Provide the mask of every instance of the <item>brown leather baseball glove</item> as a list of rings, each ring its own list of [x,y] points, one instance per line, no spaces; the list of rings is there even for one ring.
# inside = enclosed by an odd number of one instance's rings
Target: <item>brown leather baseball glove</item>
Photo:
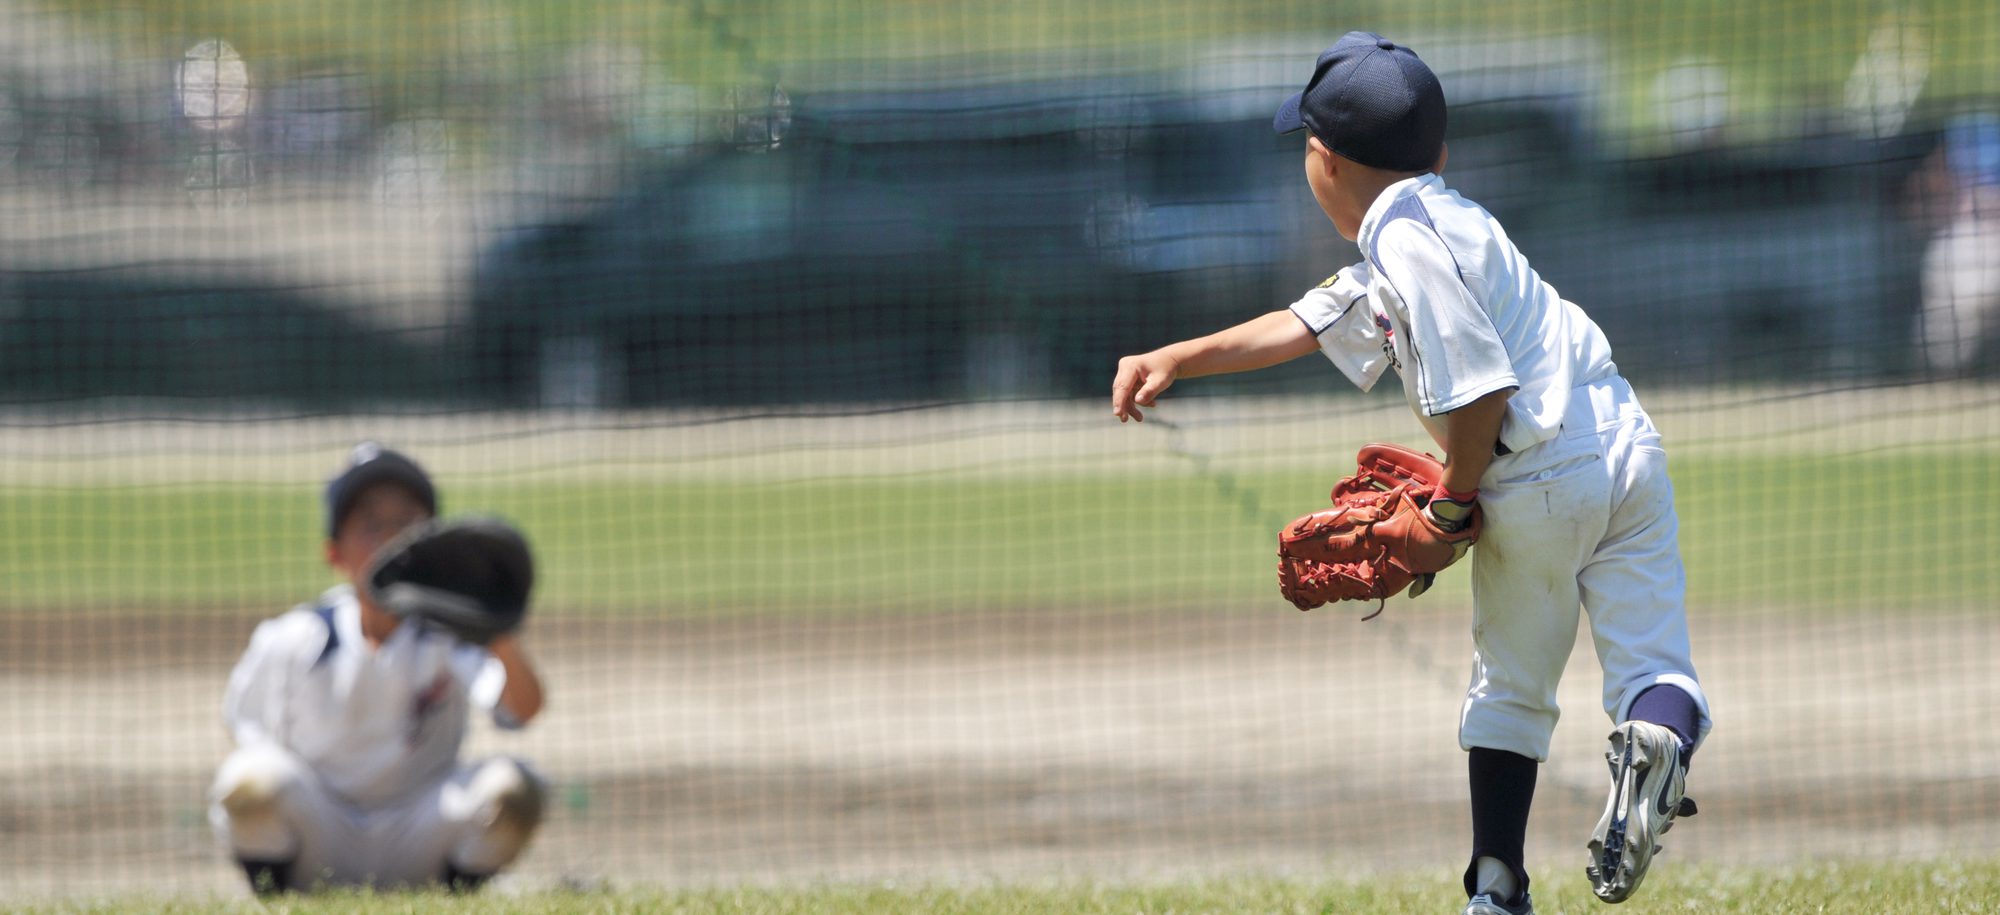
[[[1443,466],[1429,455],[1391,444],[1368,444],[1359,451],[1357,473],[1340,481],[1331,492],[1333,507],[1302,516],[1284,527],[1279,534],[1279,583],[1282,594],[1302,611],[1340,600],[1377,600],[1386,605],[1387,597],[1408,590],[1413,598],[1429,587],[1434,574],[1463,557],[1481,533],[1482,517],[1477,506],[1443,501],[1433,511],[1429,497],[1443,477]],[[1381,605],[1364,620],[1380,614]]]

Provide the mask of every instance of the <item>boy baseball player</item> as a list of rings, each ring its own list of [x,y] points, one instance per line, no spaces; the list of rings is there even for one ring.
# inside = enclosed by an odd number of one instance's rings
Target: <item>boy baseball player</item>
[[[1392,366],[1418,419],[1444,452],[1444,476],[1425,508],[1440,530],[1453,530],[1478,506],[1486,524],[1472,561],[1474,670],[1462,710],[1459,743],[1468,752],[1473,834],[1464,915],[1524,915],[1532,911],[1522,847],[1537,773],[1557,719],[1556,686],[1575,637],[1579,605],[1588,616],[1603,674],[1603,706],[1616,726],[1609,735],[1610,797],[1588,844],[1588,873],[1599,898],[1620,903],[1637,888],[1674,817],[1694,813],[1682,790],[1688,760],[1711,726],[1708,705],[1691,664],[1671,489],[1659,435],[1612,360],[1606,337],[1587,315],[1540,279],[1491,215],[1444,185],[1446,107],[1440,84],[1415,53],[1376,34],[1352,31],[1320,55],[1305,89],[1282,104],[1273,125],[1280,134],[1306,129],[1305,173],[1316,200],[1344,238],[1356,241],[1367,260],[1344,270],[1291,306],[1210,335],[1121,359],[1112,392],[1114,416],[1135,421],[1175,379],[1264,368],[1319,349],[1364,391]]]
[[[542,687],[516,635],[506,635],[481,648],[387,614],[350,583],[259,625],[229,681],[222,711],[238,747],[223,763],[211,789],[211,821],[260,895],[325,885],[404,887],[440,883],[454,890],[472,890],[522,852],[540,818],[544,784],[522,762],[502,756],[463,766],[457,758],[471,707],[478,707],[503,728],[520,728],[537,714],[543,703]],[[436,515],[439,500],[432,482],[416,462],[369,442],[355,449],[346,467],[326,486],[326,562],[351,583],[360,583],[376,550],[407,527]]]

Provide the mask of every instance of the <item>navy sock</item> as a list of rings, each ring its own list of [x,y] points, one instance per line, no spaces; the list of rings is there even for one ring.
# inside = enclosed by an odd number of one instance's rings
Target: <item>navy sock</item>
[[[1539,765],[1534,759],[1511,752],[1486,748],[1473,748],[1468,755],[1474,849],[1464,880],[1467,896],[1474,894],[1478,859],[1482,857],[1494,857],[1514,871],[1518,883],[1514,902],[1527,894],[1529,881],[1524,865],[1525,836]]]
[[[1681,688],[1667,684],[1657,684],[1642,691],[1633,702],[1628,718],[1662,725],[1674,730],[1681,740],[1681,761],[1684,766],[1691,762],[1695,740],[1699,733],[1700,712],[1692,696]]]

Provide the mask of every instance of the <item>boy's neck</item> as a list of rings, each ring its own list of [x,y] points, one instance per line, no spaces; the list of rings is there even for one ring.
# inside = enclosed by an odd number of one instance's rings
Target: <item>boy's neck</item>
[[[1357,177],[1356,188],[1357,196],[1361,198],[1364,213],[1375,204],[1389,188],[1408,179],[1431,173],[1427,172],[1413,172],[1405,173],[1372,170]]]
[[[1354,240],[1358,240],[1361,227],[1365,225],[1369,213],[1389,188],[1403,181],[1429,172],[1399,173],[1366,168],[1351,175],[1345,189],[1351,195],[1352,217],[1357,234]]]
[[[357,600],[360,605],[360,621],[363,638],[374,648],[379,648],[393,633],[401,622],[400,618],[376,607],[364,597],[357,595]]]

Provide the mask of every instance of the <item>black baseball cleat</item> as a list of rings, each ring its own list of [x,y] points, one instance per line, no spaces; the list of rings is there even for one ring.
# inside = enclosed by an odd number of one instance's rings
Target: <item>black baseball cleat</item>
[[[492,875],[462,871],[455,866],[448,863],[440,882],[447,892],[454,895],[463,895],[477,893],[486,885]]]
[[[1694,815],[1696,806],[1684,796],[1685,767],[1682,761],[1680,738],[1669,728],[1648,722],[1630,721],[1616,727],[1608,737],[1611,786],[1606,808],[1588,843],[1589,859],[1586,871],[1596,895],[1606,903],[1618,903],[1628,899],[1641,883],[1654,856],[1662,849],[1658,842],[1679,815]]]
[[[270,898],[291,890],[290,879],[291,861],[239,859],[253,894],[260,898]]]

